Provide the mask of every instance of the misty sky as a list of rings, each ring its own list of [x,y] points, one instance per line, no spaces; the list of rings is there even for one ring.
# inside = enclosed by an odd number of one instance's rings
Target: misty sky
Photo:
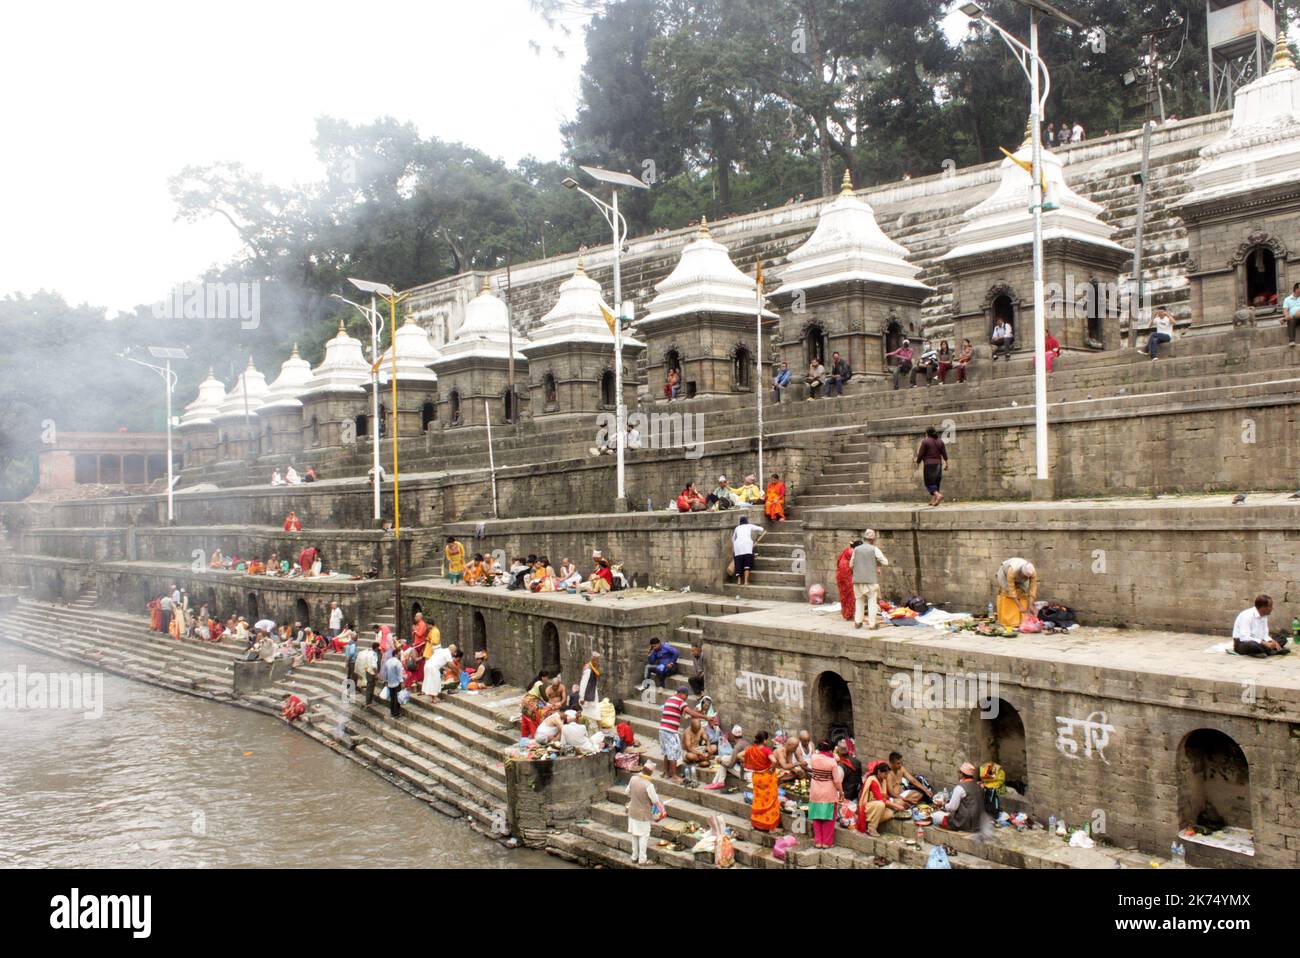
[[[524,0],[310,0],[133,0],[111,4],[89,0],[43,0],[5,5],[7,46],[0,68],[9,136],[0,157],[0,294],[55,289],[72,302],[123,309],[160,300],[173,285],[229,258],[238,246],[230,226],[214,218],[194,225],[176,224],[166,179],[186,165],[236,160],[276,183],[306,182],[322,176],[311,147],[316,116],[329,115],[360,123],[385,115],[416,123],[422,135],[462,141],[512,163],[526,154],[554,160],[560,153],[559,125],[572,116],[583,57],[581,21],[574,21],[572,37],[547,29]],[[530,39],[542,44],[540,56],[529,49]]]

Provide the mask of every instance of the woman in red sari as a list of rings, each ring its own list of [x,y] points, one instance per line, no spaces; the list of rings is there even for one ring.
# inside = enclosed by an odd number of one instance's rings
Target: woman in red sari
[[[768,733],[760,730],[755,736],[754,743],[743,752],[743,765],[745,770],[751,773],[753,798],[751,809],[751,825],[757,830],[767,832],[779,830],[781,821],[777,773],[772,751],[766,744]]]
[[[853,581],[851,561],[854,549],[860,544],[860,540],[854,540],[838,557],[836,569],[836,582],[840,599],[840,609],[844,620],[854,620],[856,600],[853,590]]]

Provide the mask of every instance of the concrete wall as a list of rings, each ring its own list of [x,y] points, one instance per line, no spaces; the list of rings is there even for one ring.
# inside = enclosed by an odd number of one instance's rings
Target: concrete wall
[[[899,675],[913,676],[915,668],[942,676],[978,673],[997,677],[1001,719],[998,760],[1009,770],[1019,763],[1031,812],[1042,819],[1053,814],[1072,825],[1103,822],[1107,841],[1164,856],[1179,827],[1179,792],[1192,786],[1180,765],[1182,742],[1194,729],[1218,729],[1239,744],[1249,764],[1251,824],[1255,830],[1256,856],[1236,863],[1263,867],[1294,867],[1300,860],[1300,828],[1295,825],[1297,741],[1291,733],[1300,700],[1291,689],[1245,703],[1241,685],[1105,667],[1062,669],[1057,662],[875,642],[849,648],[837,639],[806,632],[788,633],[720,620],[706,622],[705,639],[712,675],[738,675],[742,670],[791,679],[803,693],[799,704],[756,700],[735,684],[715,683],[709,688],[726,722],[740,722],[747,730],[806,727],[819,736],[826,733],[828,714],[817,694],[822,673],[832,672],[846,680],[852,697],[853,728],[863,762],[900,750],[908,767],[940,786],[953,785],[960,762],[988,760],[992,754],[995,720],[979,718],[974,707],[922,708],[895,697]],[[1099,721],[1113,727],[1100,751],[1085,755],[1083,729],[1075,728],[1076,756],[1058,743],[1059,717]],[[1012,754],[1014,718],[1013,708],[1023,728],[1023,756]],[[1196,864],[1201,850],[1189,845],[1189,862]]]
[[[548,832],[564,828],[589,816],[591,805],[604,799],[605,791],[615,782],[613,752],[603,752],[594,755],[569,757],[548,761],[528,761],[512,760],[505,763],[508,828],[527,847],[545,847]]]

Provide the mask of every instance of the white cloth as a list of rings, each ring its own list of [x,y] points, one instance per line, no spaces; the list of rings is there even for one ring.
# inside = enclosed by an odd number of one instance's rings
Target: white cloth
[[[757,527],[750,522],[743,525],[737,526],[732,535],[733,543],[733,556],[740,556],[754,554],[754,531]]]
[[[559,731],[554,723],[550,723],[549,719],[542,722],[536,730],[535,739],[536,743],[545,743],[556,737],[559,733]]]
[[[572,722],[564,725],[560,738],[562,746],[574,748],[580,752],[587,754],[595,752],[596,748],[591,741],[583,725],[577,722]]]
[[[1257,609],[1252,606],[1239,614],[1234,623],[1232,636],[1235,641],[1243,641],[1261,643],[1270,640],[1268,617],[1260,615]]]
[[[447,647],[438,646],[426,662],[421,689],[424,694],[433,695],[440,694],[442,687],[442,673],[453,658],[452,654]]]

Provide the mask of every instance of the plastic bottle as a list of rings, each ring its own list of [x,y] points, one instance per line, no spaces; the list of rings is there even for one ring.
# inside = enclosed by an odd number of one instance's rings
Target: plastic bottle
[[[1056,820],[1055,816],[1051,815],[1048,820],[1047,827],[1049,834],[1055,833]]]
[[[1180,864],[1185,864],[1185,847],[1175,838],[1171,844],[1171,856],[1174,862]]]
[[[652,497],[648,497],[647,499],[646,512],[654,512]]]
[[[987,613],[989,618],[992,619],[995,611],[994,604],[991,600],[987,606]]]
[[[1291,625],[1293,642],[1293,643],[1300,644],[1300,617],[1293,618]]]
[[[923,825],[918,824],[916,827],[916,839],[918,846],[924,847],[925,842],[925,833]]]

